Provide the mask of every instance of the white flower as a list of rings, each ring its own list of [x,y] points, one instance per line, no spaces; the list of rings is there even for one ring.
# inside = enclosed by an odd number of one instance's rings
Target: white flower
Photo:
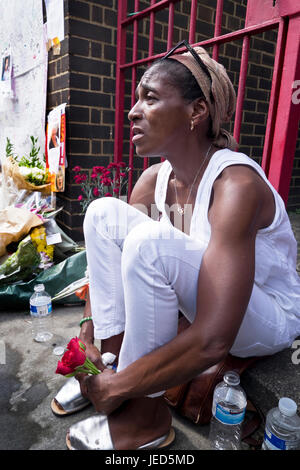
[[[21,166],[20,165],[19,170],[22,176],[26,177],[27,176],[31,173],[32,169],[33,168],[23,167],[25,166]]]

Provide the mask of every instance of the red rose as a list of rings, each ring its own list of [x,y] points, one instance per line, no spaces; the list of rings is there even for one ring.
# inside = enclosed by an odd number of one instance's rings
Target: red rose
[[[58,361],[56,372],[57,374],[66,375],[71,374],[73,371],[73,369],[64,364],[60,361]]]
[[[96,374],[100,373],[97,367],[87,358],[85,353],[86,345],[76,337],[71,339],[67,346],[67,349],[64,354],[62,358],[58,363],[56,373],[69,377],[70,377],[80,372],[89,374]]]
[[[67,366],[71,368],[74,371],[76,367],[83,365],[85,363],[86,357],[85,353],[82,349],[78,348],[76,351],[76,349],[72,350],[67,350],[63,356],[62,359],[62,363]]]
[[[84,352],[86,349],[86,345],[81,341],[80,341],[78,337],[74,337],[76,338],[72,338],[68,344],[66,349],[69,350],[78,350],[76,349],[81,348]]]

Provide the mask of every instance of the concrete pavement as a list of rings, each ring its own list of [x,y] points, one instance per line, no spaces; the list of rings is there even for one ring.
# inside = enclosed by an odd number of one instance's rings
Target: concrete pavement
[[[70,425],[93,414],[92,406],[76,414],[61,418],[54,416],[50,408],[51,400],[66,379],[55,373],[57,362],[60,358],[52,353],[56,346],[66,346],[69,340],[80,332],[78,324],[83,312],[83,306],[78,304],[71,306],[54,306],[53,327],[54,337],[47,343],[42,344],[34,342],[31,335],[31,321],[28,312],[17,311],[0,311],[0,382],[1,386],[0,401],[1,408],[0,419],[0,428],[6,432],[0,432],[0,450],[66,450],[65,437]],[[243,374],[242,382],[247,394],[265,413],[276,404],[280,396],[288,396],[296,401],[300,409],[300,340],[296,349],[290,348],[272,357],[265,359]],[[208,436],[209,426],[198,426],[172,412],[176,438],[169,450],[209,450]],[[262,426],[254,437],[262,436],[263,428]],[[243,449],[250,449],[243,443]]]
[[[76,414],[61,418],[54,416],[50,408],[50,402],[57,391],[67,379],[54,373],[60,356],[53,355],[53,349],[57,346],[65,346],[72,337],[78,335],[79,331],[78,322],[82,318],[83,306],[76,305],[71,307],[54,306],[53,323],[54,337],[47,343],[37,343],[32,340],[30,315],[24,312],[0,312],[1,349],[0,358],[0,382],[1,386],[0,401],[1,407],[0,428],[6,430],[0,434],[0,450],[66,450],[65,437],[70,425],[93,414],[92,406]],[[209,448],[207,437],[208,433],[208,426],[200,427],[192,424],[181,418],[175,417],[174,424],[176,431],[176,440],[170,449],[192,450]]]

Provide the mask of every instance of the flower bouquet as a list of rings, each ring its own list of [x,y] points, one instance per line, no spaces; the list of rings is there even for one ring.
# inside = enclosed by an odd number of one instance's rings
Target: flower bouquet
[[[17,250],[7,258],[4,262],[0,264],[0,286],[28,280],[32,278],[53,265],[54,245],[48,245],[46,239],[46,228],[42,225],[32,229],[29,235],[19,242]]]
[[[40,255],[41,259],[39,266],[40,269],[46,269],[53,265],[54,251],[54,246],[47,243],[46,230],[44,225],[33,229],[30,234],[31,239],[37,251]]]
[[[87,357],[85,352],[86,350],[86,345],[76,337],[71,339],[67,346],[67,348],[61,360],[62,361],[58,361],[56,372],[58,374],[60,374],[66,377],[72,377],[77,374],[80,373],[95,375],[99,374],[101,372]]]
[[[107,167],[101,166],[94,166],[90,175],[87,171],[83,171],[80,166],[76,166],[72,169],[75,173],[74,180],[76,184],[80,184],[82,193],[78,198],[82,208],[82,215],[86,212],[88,205],[94,200],[100,197],[113,197],[120,198],[125,186],[127,192],[129,169],[123,161],[118,163],[110,163]]]
[[[42,162],[39,156],[40,147],[37,147],[37,140],[31,135],[31,150],[28,156],[24,155],[20,158],[13,153],[13,145],[7,137],[6,152],[6,158],[3,165],[4,176],[5,180],[11,179],[18,190],[24,189],[28,191],[39,191],[50,195],[50,190],[49,175],[45,165],[45,155]]]
[[[32,276],[32,274],[37,273],[41,262],[41,255],[37,250],[29,235],[22,240],[19,244],[17,251],[7,258],[5,262],[0,265],[0,286],[17,282],[28,278]]]

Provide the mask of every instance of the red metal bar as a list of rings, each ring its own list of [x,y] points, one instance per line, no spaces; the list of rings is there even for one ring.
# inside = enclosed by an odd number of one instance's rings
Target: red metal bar
[[[287,0],[259,0],[259,5],[257,0],[247,0],[247,8],[245,22],[246,27],[253,25],[263,24],[265,21],[280,17],[278,5],[280,3],[285,3]]]
[[[214,36],[214,37],[218,37],[221,36],[222,25],[223,11],[223,6],[224,0],[218,0],[217,4],[216,13]],[[218,61],[219,53],[219,43],[215,43],[213,47],[213,51],[212,58],[217,61]]]
[[[126,55],[126,29],[122,27],[122,22],[126,16],[127,10],[127,0],[119,0],[118,17],[117,44],[116,73],[116,90],[115,101],[116,105],[115,122],[114,161],[117,162],[122,160],[123,148],[123,132],[124,110],[125,82],[125,70],[121,68],[125,61]]]
[[[152,10],[150,13],[150,20],[149,39],[149,46],[148,55],[151,56],[153,55],[154,45],[154,36],[155,18],[155,12]],[[151,0],[151,2],[150,4],[152,8],[155,4],[155,0]]]
[[[125,18],[122,22],[122,27],[124,27],[128,25],[133,22],[135,18],[139,20],[145,17],[149,16],[150,11],[151,12],[156,12],[161,10],[167,7],[172,3],[176,3],[182,0],[162,0],[150,6],[137,13],[136,15]]]
[[[242,119],[243,107],[245,92],[247,74],[249,50],[250,38],[249,36],[245,36],[243,42],[241,62],[239,82],[236,108],[234,130],[234,136],[237,142],[239,142],[240,136],[240,132]]]
[[[267,176],[268,175],[272,145],[275,124],[277,112],[277,107],[280,88],[282,69],[285,50],[288,23],[283,17],[280,21],[279,27],[274,65],[272,84],[269,106],[267,122],[262,160],[261,165]]]
[[[248,35],[257,34],[268,30],[273,29],[279,24],[281,18],[277,18],[266,22],[262,25],[257,25],[242,29],[237,31],[231,32],[221,36],[202,41],[198,43],[194,44],[194,46],[199,46],[206,47],[212,46],[215,44],[221,44],[241,39]],[[142,65],[150,62],[162,57],[166,53],[161,53],[154,56],[145,58],[137,61],[134,64],[133,62],[124,64],[120,68],[128,68],[134,65]],[[184,47],[178,49],[178,53],[186,51]]]
[[[154,44],[154,38],[155,18],[155,11],[152,9],[150,13],[150,20],[149,39],[149,44],[148,55],[149,57],[153,56]],[[144,158],[143,163],[143,169],[145,170],[149,165],[149,160],[148,158]],[[155,4],[155,0],[151,0],[150,7],[153,7]]]
[[[132,142],[133,133],[132,130],[132,125],[130,125],[130,131],[129,154],[129,167],[131,170],[128,176],[128,199],[129,201],[132,189],[133,181],[133,168],[134,146]],[[138,47],[138,20],[135,20],[133,26],[133,45],[132,60],[136,62]],[[134,106],[135,102],[136,77],[136,66],[132,67],[131,82],[131,108]],[[134,11],[138,11],[139,7],[139,0],[135,0],[134,7]]]
[[[300,114],[300,104],[293,97],[295,81],[300,78],[300,45],[299,41],[300,21],[300,15],[290,18],[288,28],[286,44],[286,51],[284,59],[278,103],[276,121],[274,129],[274,136],[269,168],[268,179],[278,191],[286,203],[288,199],[289,188],[297,139]]]
[[[195,41],[196,24],[197,12],[197,0],[192,0],[191,4],[190,21],[189,41],[189,43],[194,43]]]
[[[175,7],[174,9],[174,4],[172,1],[169,6],[169,10],[168,29],[167,50],[169,50],[172,48],[173,44],[173,40],[174,24],[174,13]],[[163,157],[161,157],[161,162],[162,162],[166,159]]]
[[[272,183],[286,201],[288,196],[288,191],[298,130],[299,108],[292,103],[291,97],[294,90],[292,86],[299,76],[300,70],[299,32],[300,28],[299,17],[299,8],[293,9],[292,17],[287,11],[285,20],[281,18],[274,9],[272,15],[264,16],[264,21],[249,22],[244,29],[221,35],[223,6],[225,0],[217,0],[217,4],[214,37],[195,44],[204,47],[213,47],[213,59],[218,60],[219,46],[228,42],[243,39],[243,46],[234,131],[235,138],[239,141],[241,127],[247,72],[249,47],[251,35],[274,29],[279,25],[278,39],[275,60],[267,126],[262,165]],[[169,7],[169,23],[167,49],[171,48],[173,44],[174,5],[178,0],[161,0],[156,3],[152,0],[150,6],[139,12],[139,4],[135,1],[135,15],[127,17],[127,0],[118,0],[118,32],[116,94],[115,160],[120,160],[122,156],[124,102],[124,74],[126,69],[132,67],[132,105],[134,101],[134,94],[136,82],[136,67],[148,64],[165,54],[154,54],[154,16],[157,11]],[[149,49],[147,58],[137,60],[136,50],[130,63],[126,63],[125,57],[126,39],[126,27],[131,24],[137,25],[137,21],[150,16]],[[191,0],[191,10],[189,40],[192,45],[195,41],[197,9],[197,1]],[[133,147],[130,143],[129,165],[133,166]],[[145,159],[144,168],[148,167],[148,159]],[[290,26],[287,32],[288,15],[290,22]],[[294,0],[287,0],[291,6]],[[177,52],[184,52],[184,48]]]
[[[172,48],[173,42],[174,21],[174,4],[172,1],[169,6],[169,11],[168,30],[167,49],[168,50]]]

